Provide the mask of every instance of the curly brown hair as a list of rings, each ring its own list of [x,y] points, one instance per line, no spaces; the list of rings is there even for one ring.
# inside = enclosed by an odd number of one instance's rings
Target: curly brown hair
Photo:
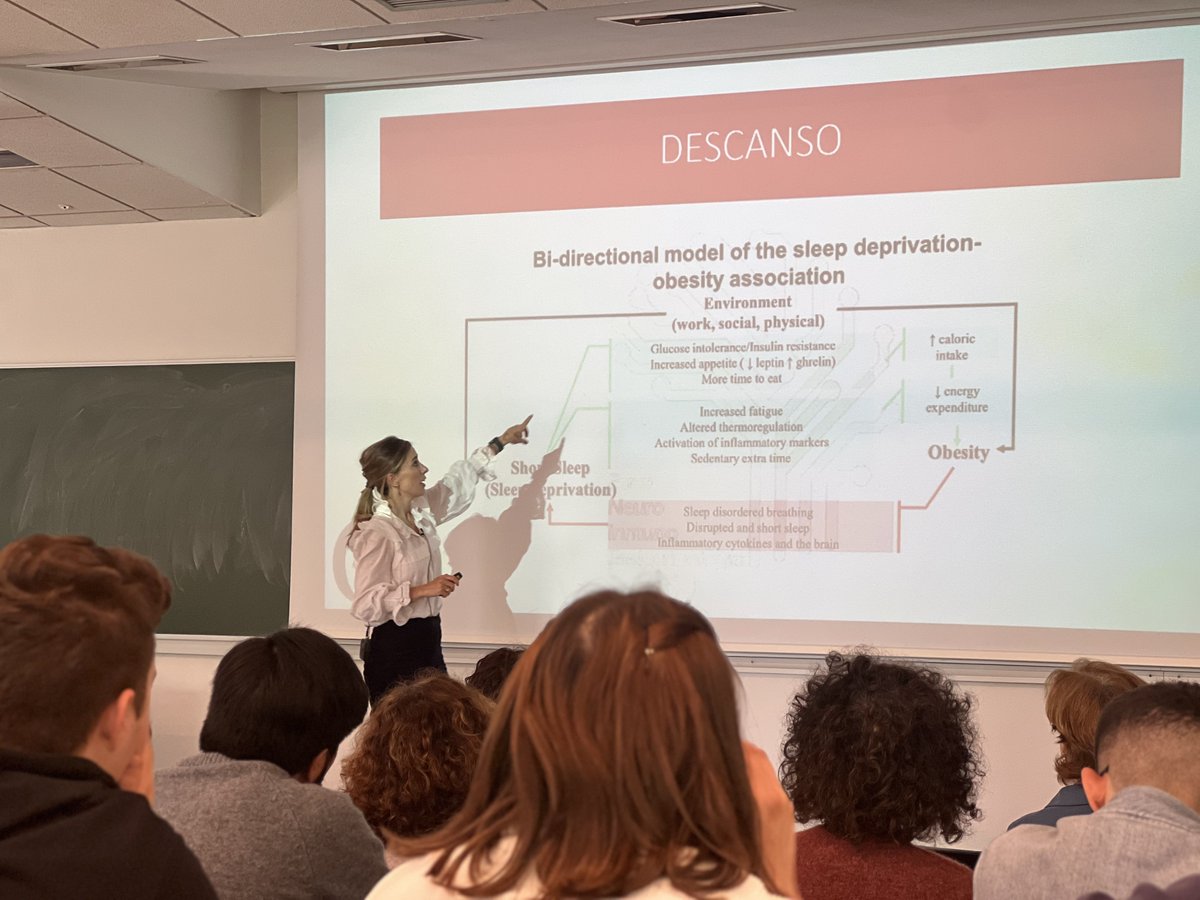
[[[792,801],[797,822],[820,821],[831,834],[855,842],[879,838],[905,843],[939,835],[949,843],[962,838],[970,822],[982,816],[975,802],[983,768],[971,714],[972,698],[957,691],[951,680],[931,669],[879,659],[867,653],[858,652],[844,656],[833,652],[793,698],[786,721],[787,735],[782,748],[781,783]]]
[[[375,706],[359,734],[356,750],[343,762],[342,773],[347,793],[378,835],[385,829],[401,837],[415,837],[435,831],[463,805],[494,705],[479,692],[441,673],[393,687]]]
[[[498,648],[478,660],[474,672],[465,678],[465,683],[479,691],[493,701],[497,701],[501,690],[516,663],[527,648],[520,646]]]

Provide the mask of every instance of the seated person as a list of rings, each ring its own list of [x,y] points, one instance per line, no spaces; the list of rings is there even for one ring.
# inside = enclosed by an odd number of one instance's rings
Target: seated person
[[[1163,888],[1186,876],[1200,873],[1200,684],[1160,681],[1120,695],[1103,709],[1097,728],[1095,757],[1099,768],[1085,767],[1080,775],[1093,815],[1061,818],[1055,826],[1025,825],[1002,834],[983,853],[975,871],[975,896],[981,900],[1019,896],[1025,899],[1079,897],[1090,892],[1104,892],[1115,897],[1128,897],[1144,883]]]
[[[780,769],[781,781],[792,802],[796,821],[820,823],[795,835],[795,861],[799,889],[805,900],[869,900],[873,898],[952,900],[971,897],[971,869],[912,843],[939,837],[953,844],[980,815],[975,802],[982,771],[969,699],[939,672],[858,653],[846,656],[830,652],[823,666],[800,688],[790,707]]]
[[[423,835],[438,829],[461,807],[470,784],[493,706],[481,693],[440,672],[392,688],[378,701],[357,737],[356,750],[342,763],[342,777],[347,792],[376,833],[385,839]]]
[[[479,691],[493,701],[497,700],[501,689],[515,665],[525,651],[525,647],[501,647],[487,654],[478,660],[474,672],[464,680],[467,685]]]
[[[201,752],[158,774],[158,809],[194,850],[222,898],[362,898],[386,871],[382,846],[348,796],[320,786],[342,740],[362,721],[367,707],[367,687],[352,658],[333,639],[308,628],[292,628],[238,643],[221,661],[214,676],[211,699],[199,739]]]
[[[1103,707],[1117,696],[1146,684],[1141,678],[1120,666],[1106,662],[1082,658],[1074,661],[1069,669],[1055,669],[1047,678],[1045,686],[1045,710],[1052,729],[1057,736],[1060,749],[1055,765],[1058,781],[1064,786],[1043,809],[1022,816],[1009,825],[1009,829],[1024,824],[1052,825],[1066,816],[1089,814],[1091,810],[1080,782],[1083,767],[1095,767],[1094,750],[1096,727]]]
[[[789,806],[764,753],[739,741],[737,676],[719,647],[711,624],[694,608],[648,590],[630,595],[602,592],[576,600],[553,619],[520,660],[500,697],[464,807],[436,833],[402,842],[396,849],[406,858],[372,891],[371,900],[477,897],[719,897],[735,900],[794,894]]]
[[[0,552],[0,803],[0,896],[8,900],[101,897],[215,900],[215,894],[197,859],[173,830],[150,809],[153,796],[153,755],[150,740],[150,694],[154,678],[155,628],[171,601],[170,585],[147,559],[119,548],[103,549],[87,538],[36,535],[11,543]]]

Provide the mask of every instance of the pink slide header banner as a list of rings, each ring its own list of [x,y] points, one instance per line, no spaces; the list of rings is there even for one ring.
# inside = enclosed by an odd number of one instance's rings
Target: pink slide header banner
[[[383,219],[938,191],[1168,178],[1180,176],[1183,94],[1183,60],[1157,61],[758,92],[384,118],[380,120],[380,214]]]

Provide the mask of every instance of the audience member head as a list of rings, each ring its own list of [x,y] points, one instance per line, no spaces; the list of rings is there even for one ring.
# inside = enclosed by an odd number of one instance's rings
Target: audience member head
[[[502,647],[491,652],[478,660],[474,672],[465,679],[466,684],[480,692],[493,701],[498,699],[500,691],[515,665],[525,651],[525,647]]]
[[[1059,780],[1063,785],[1079,783],[1083,767],[1095,767],[1094,750],[1097,724],[1102,710],[1113,698],[1146,684],[1139,676],[1113,663],[1083,658],[1074,661],[1069,669],[1055,669],[1047,678],[1045,688],[1045,709],[1047,718],[1058,737],[1060,750],[1054,766]]]
[[[356,750],[343,763],[342,774],[347,792],[376,832],[384,837],[384,829],[399,837],[416,837],[440,828],[464,803],[494,704],[479,692],[439,672],[392,688],[375,706],[358,736]]]
[[[1168,793],[1191,808],[1200,811],[1200,684],[1177,681],[1167,681],[1147,685],[1119,696],[1106,706],[1097,725],[1095,754],[1099,770],[1088,767],[1083,770],[1082,782],[1092,809],[1099,809],[1125,788],[1136,786],[1153,787]]]
[[[153,674],[156,625],[170,604],[170,585],[149,560],[120,548],[102,548],[86,537],[34,535],[11,543],[0,552],[0,646],[4,662],[0,667],[0,746],[22,752],[77,755],[91,760],[119,780],[138,753],[149,749],[149,698]]]
[[[501,695],[464,808],[439,833],[398,848],[407,855],[442,849],[429,874],[442,884],[452,884],[460,871],[476,895],[493,895],[511,889],[529,870],[538,873],[546,896],[625,896],[662,877],[689,894],[717,891],[742,882],[749,872],[765,878],[756,808],[739,733],[735,674],[719,647],[710,623],[697,610],[654,591],[629,594],[599,592],[575,601],[551,621],[518,662]],[[504,837],[512,837],[512,852],[502,864],[485,875],[473,867]]]
[[[960,839],[971,821],[981,816],[975,802],[982,769],[971,713],[972,702],[943,675],[931,669],[880,659],[864,653],[832,654],[792,699],[779,774],[799,822],[820,821],[831,834],[850,841],[885,840],[903,843],[940,836],[950,843]]]
[[[216,669],[209,707],[200,735],[200,749],[240,760],[258,760],[274,763],[299,780],[320,783],[334,758],[339,744],[362,720],[367,708],[367,688],[351,656],[329,637],[309,628],[289,628],[264,637],[256,637],[241,642],[228,652]]]

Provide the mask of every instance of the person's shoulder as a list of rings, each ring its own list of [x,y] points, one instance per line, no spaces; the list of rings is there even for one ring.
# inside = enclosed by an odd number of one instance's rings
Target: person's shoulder
[[[920,878],[926,896],[935,896],[948,899],[957,897],[971,898],[974,871],[964,864],[939,853],[935,849],[911,846],[913,852],[909,871]]]
[[[383,844],[369,826],[361,812],[346,793],[314,784],[293,783],[282,791],[281,804],[288,808],[290,815],[306,836],[306,843],[312,848],[335,847],[347,852],[361,851],[383,859]]]
[[[1081,785],[1070,785],[1063,788],[1041,809],[1030,812],[1013,821],[1008,827],[1010,830],[1021,825],[1032,824],[1052,826],[1062,819],[1075,816],[1090,814],[1091,810]]]
[[[1024,824],[1000,835],[991,842],[981,856],[981,863],[985,857],[992,857],[1014,853],[1024,853],[1043,849],[1047,852],[1054,852],[1054,847],[1062,841],[1064,832],[1055,826],[1036,824]]]
[[[340,827],[348,820],[365,823],[361,813],[347,794],[318,784],[302,783],[289,779],[290,783],[280,788],[290,802],[318,821],[329,822],[332,827]]]
[[[1064,839],[1064,830],[1053,826],[1026,824],[1017,827],[995,838],[982,853],[974,871],[974,879],[976,895],[989,885],[1010,887],[1014,884],[1024,883],[1034,873],[1041,870],[1041,861],[1051,862],[1059,852]]]
[[[207,877],[191,849],[177,831],[151,808],[144,796],[117,789],[108,800],[111,811],[110,820],[119,819],[121,827],[106,827],[103,840],[93,834],[92,843],[102,840],[109,845],[108,853],[111,859],[137,865],[139,878],[131,879],[131,896],[171,896],[181,898],[202,898],[215,897]],[[162,888],[158,894],[147,890],[152,883]],[[136,891],[132,889],[134,882],[139,885]]]
[[[358,527],[353,531],[350,538],[351,546],[357,541],[387,537],[394,537],[397,532],[395,520],[386,516],[376,515],[359,523]]]
[[[762,880],[752,875],[748,875],[738,885],[718,891],[715,895],[728,900],[777,900],[777,896],[769,891]],[[663,877],[628,896],[632,900],[668,900],[668,898],[680,898],[689,896],[687,893],[673,886],[668,878]]]
[[[375,516],[359,523],[349,536],[348,544],[351,554],[357,558],[362,556],[367,550],[376,550],[382,547],[395,544],[400,541],[402,537],[393,520],[385,516]]]
[[[157,800],[160,804],[166,798],[172,798],[178,793],[185,795],[197,791],[211,791],[227,784],[233,785],[247,781],[278,781],[285,772],[274,764],[256,760],[236,760],[214,753],[203,753],[184,759],[174,766],[156,771],[155,778]]]
[[[429,900],[453,900],[461,895],[434,883],[429,875],[429,870],[438,854],[431,853],[404,859],[384,877],[379,881],[366,900],[406,900],[411,897],[420,897]]]

